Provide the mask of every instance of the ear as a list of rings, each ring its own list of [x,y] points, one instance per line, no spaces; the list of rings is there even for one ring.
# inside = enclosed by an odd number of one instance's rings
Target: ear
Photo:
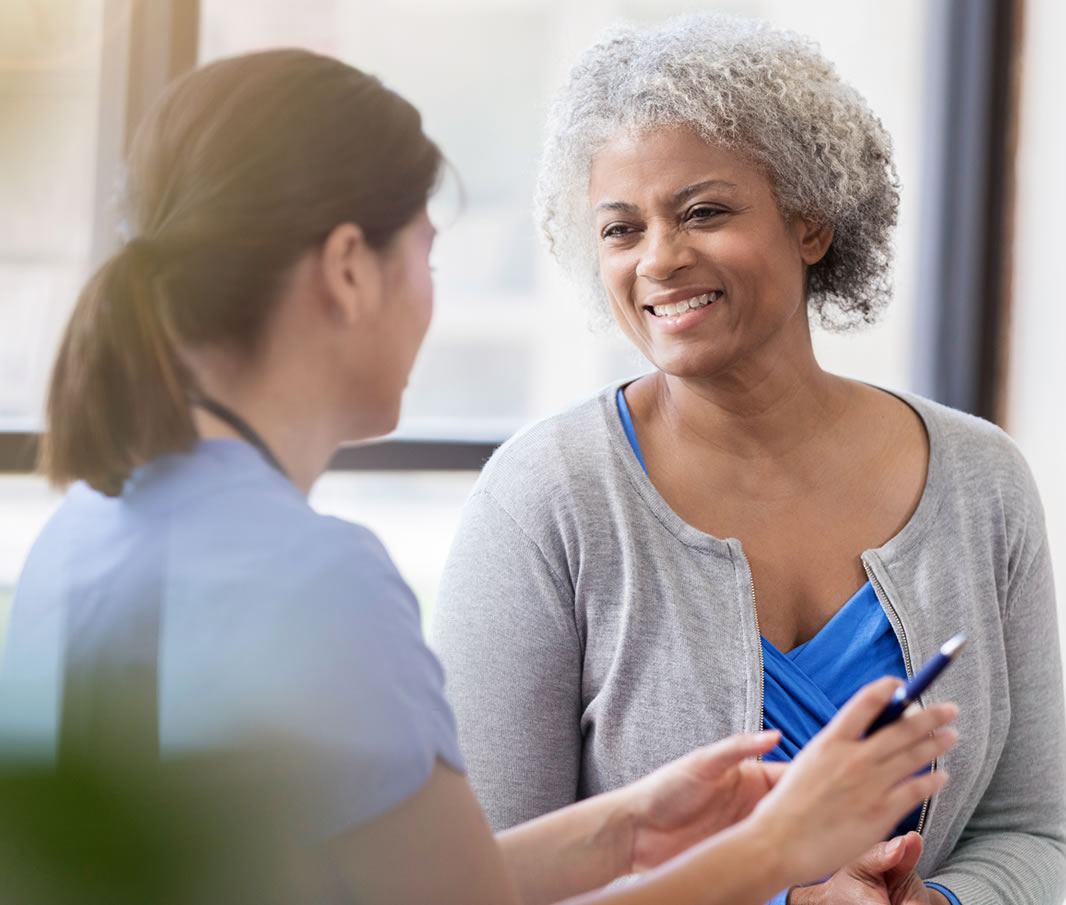
[[[793,226],[803,262],[809,267],[821,260],[828,250],[833,238],[834,232],[833,227],[829,224],[816,222],[797,215],[794,219]]]
[[[383,280],[378,255],[368,244],[361,228],[354,223],[345,223],[334,228],[323,243],[321,254],[321,275],[326,292],[325,299],[333,314],[349,324],[377,311],[383,301]]]

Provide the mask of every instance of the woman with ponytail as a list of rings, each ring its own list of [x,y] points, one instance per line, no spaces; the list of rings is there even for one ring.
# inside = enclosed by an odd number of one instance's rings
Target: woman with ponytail
[[[291,819],[298,838],[318,841],[351,898],[364,903],[626,902],[759,903],[789,884],[815,880],[859,854],[945,781],[945,773],[911,775],[954,743],[952,704],[930,707],[868,737],[864,732],[896,687],[887,679],[861,692],[788,768],[752,760],[774,747],[776,733],[738,736],[699,750],[624,789],[578,803],[493,838],[469,786],[439,663],[422,641],[417,604],[377,539],[364,528],[313,513],[305,497],[338,444],[390,432],[433,306],[428,256],[435,232],[425,210],[442,161],[413,107],[374,79],[327,57],[285,49],[216,62],[180,79],[151,110],[129,153],[126,204],[133,237],[91,279],[71,316],[51,378],[42,467],[68,495],[37,541],[18,584],[6,645],[0,713],[9,736],[55,754],[71,738],[91,742],[101,726],[132,725],[128,740],[153,754],[223,749],[266,733],[297,741],[329,763]],[[595,891],[622,874],[645,872],[636,883]],[[114,713],[131,702],[137,721]]]

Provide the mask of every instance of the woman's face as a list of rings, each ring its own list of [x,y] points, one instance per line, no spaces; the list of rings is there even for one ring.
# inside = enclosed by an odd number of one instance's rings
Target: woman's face
[[[708,143],[686,129],[670,128],[640,134],[620,133],[597,154],[590,172],[589,191],[602,278],[616,321],[645,356],[660,370],[679,377],[704,378],[811,349],[805,298],[806,269],[824,254],[832,233],[799,217],[783,218],[767,176],[737,153]]]
[[[431,319],[433,307],[433,285],[429,258],[436,232],[424,210],[397,233],[385,248],[376,253],[379,278],[376,282],[381,294],[371,322],[360,323],[355,331],[356,347],[350,351],[351,361],[357,372],[352,396],[359,401],[359,423],[353,439],[384,434],[394,429],[399,418],[403,393]]]

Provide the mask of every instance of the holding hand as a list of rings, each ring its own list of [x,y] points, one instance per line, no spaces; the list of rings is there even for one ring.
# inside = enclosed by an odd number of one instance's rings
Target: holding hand
[[[697,750],[665,766],[627,787],[633,818],[633,834],[630,872],[642,872],[654,867],[702,840],[744,819],[774,785],[787,768],[787,764],[758,761],[751,759],[767,753],[777,744],[781,733],[775,730],[755,734],[737,735]]]
[[[856,861],[840,870],[824,883],[793,889],[789,897],[789,905],[941,905],[946,901],[938,892],[928,889],[914,870],[922,852],[923,844],[921,836],[914,831],[903,836],[876,844]]]
[[[901,683],[894,679],[881,679],[858,692],[796,758],[772,791],[756,806],[751,818],[781,851],[791,883],[815,881],[857,857],[872,844],[881,839],[913,808],[939,791],[948,779],[943,770],[914,774],[955,745],[956,731],[946,726],[958,715],[955,704],[938,704],[906,716],[867,737],[866,730]]]

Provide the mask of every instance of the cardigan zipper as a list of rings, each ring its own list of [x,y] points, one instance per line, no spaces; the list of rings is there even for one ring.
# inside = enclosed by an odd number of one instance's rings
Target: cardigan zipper
[[[756,603],[754,579],[749,563],[748,563],[750,588],[751,592],[752,608],[756,633],[756,644],[758,655],[759,695],[759,721],[757,731],[761,732],[764,728],[764,664],[762,650],[762,640]],[[761,754],[758,759],[762,759]]]
[[[908,679],[914,675],[908,641],[899,615],[880,582],[874,574],[864,557],[862,563],[867,576],[873,587],[900,641],[904,659],[905,668]],[[921,835],[923,830],[930,802],[930,798],[926,798],[923,803],[917,826],[917,832]],[[938,768],[938,763],[935,758],[931,764],[931,772],[935,772]]]

